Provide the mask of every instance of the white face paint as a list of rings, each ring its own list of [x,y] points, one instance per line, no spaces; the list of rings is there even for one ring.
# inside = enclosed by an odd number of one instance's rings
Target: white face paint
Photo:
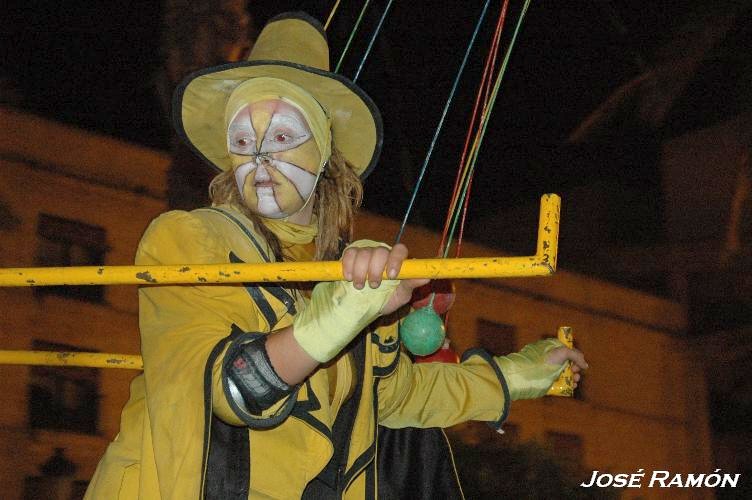
[[[258,209],[260,213],[272,217],[275,215],[283,213],[276,200],[273,186],[268,184],[274,184],[266,166],[262,163],[257,166],[254,182],[256,188],[256,192],[258,200]]]
[[[320,167],[321,156],[304,117],[293,105],[278,99],[262,101],[245,106],[238,111],[228,127],[228,148],[234,165],[236,182],[245,202],[252,211],[269,218],[284,218],[298,212],[309,200],[314,190]]]

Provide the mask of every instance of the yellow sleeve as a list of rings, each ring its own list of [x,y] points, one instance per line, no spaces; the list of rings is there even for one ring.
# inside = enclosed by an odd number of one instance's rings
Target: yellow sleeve
[[[139,289],[140,323],[144,368],[151,413],[165,411],[165,423],[171,418],[203,418],[204,399],[210,397],[214,414],[229,424],[264,427],[269,419],[274,419],[292,404],[291,395],[259,416],[253,416],[227,398],[228,391],[223,384],[223,364],[226,352],[232,345],[252,341],[260,334],[269,333],[270,326],[243,285],[209,285],[205,286],[144,286]],[[136,265],[198,264],[227,263],[229,250],[222,227],[209,223],[205,216],[174,210],[155,219],[144,234],[136,255]],[[259,255],[256,262],[263,261]]]
[[[413,363],[406,354],[402,353],[398,365],[393,374],[381,380],[378,387],[379,423],[390,428],[417,427],[447,427],[470,420],[487,421],[493,428],[500,428],[508,413],[510,399],[503,376],[491,357],[484,350],[471,350],[463,356],[463,362],[459,364],[445,363]]]

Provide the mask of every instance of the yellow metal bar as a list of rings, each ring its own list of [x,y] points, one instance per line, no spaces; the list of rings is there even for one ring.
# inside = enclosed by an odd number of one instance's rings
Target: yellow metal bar
[[[0,365],[26,365],[107,368],[142,370],[143,366],[142,356],[137,355],[114,354],[106,353],[34,351],[22,351],[0,350]],[[554,396],[572,397],[574,392],[574,379],[569,361],[567,366],[558,379],[548,391],[547,395]],[[569,347],[573,347],[573,336],[571,327],[560,327],[557,333],[559,340]]]
[[[98,266],[76,267],[14,268],[0,269],[0,286],[10,287],[68,285],[148,285],[304,281],[331,281],[343,279],[340,262],[302,262],[296,263],[195,265],[165,266]],[[545,194],[541,199],[536,255],[525,257],[502,257],[447,259],[413,259],[404,262],[399,278],[428,278],[435,279],[458,278],[491,278],[547,276],[556,272],[560,209],[560,197],[555,194]],[[73,366],[143,370],[142,356],[101,353],[0,350],[0,364],[18,365]],[[548,394],[572,396],[573,383],[571,369],[568,367]],[[560,340],[571,347],[571,329],[562,326],[559,331]],[[565,330],[570,336],[567,344]]]
[[[574,393],[574,384],[573,373],[571,367],[571,362],[567,361],[566,367],[557,380],[548,391],[547,395],[553,396],[572,397]],[[558,339],[569,348],[573,348],[573,338],[572,327],[564,326],[558,328],[557,335]]]
[[[113,368],[143,370],[142,356],[138,355],[80,352],[25,351],[0,350],[0,364],[15,365],[73,366],[99,368]]]
[[[559,196],[555,194],[547,194],[542,196],[540,206],[537,243],[536,250],[536,258],[541,266],[548,266],[552,275],[555,272],[557,267],[558,243],[560,220],[560,205],[561,201]]]
[[[260,282],[315,281],[334,281],[343,279],[341,262],[333,261],[321,262],[291,262],[260,264],[214,264],[167,266],[134,266],[10,268],[0,270],[0,286],[10,287],[66,285],[150,285]],[[552,274],[554,269],[535,257],[519,257],[507,258],[424,259],[409,259],[403,263],[399,279],[418,278],[444,279],[449,278],[475,278],[545,276]]]
[[[7,287],[69,285],[126,285],[189,284],[306,281],[334,281],[343,279],[340,262],[329,261],[325,262],[288,262],[261,264],[193,264],[166,266],[100,266],[66,267],[12,268],[0,269],[0,286]],[[547,276],[555,273],[558,245],[560,198],[555,193],[542,196],[540,212],[536,255],[524,257],[500,257],[441,259],[409,259],[403,263],[399,279],[413,278],[447,279],[452,278],[494,278]]]

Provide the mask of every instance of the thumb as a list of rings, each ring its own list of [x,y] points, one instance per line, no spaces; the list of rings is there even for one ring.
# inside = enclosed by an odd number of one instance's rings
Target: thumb
[[[414,279],[406,279],[401,281],[400,285],[405,287],[405,289],[411,291],[427,284],[432,280],[425,278],[416,278]]]
[[[556,349],[555,349],[548,354],[546,358],[546,363],[555,365],[562,364],[566,361],[570,360],[581,368],[586,369],[589,364],[585,361],[584,354],[580,351],[576,349],[572,349],[565,347],[561,347]]]
[[[383,315],[390,314],[410,301],[414,289],[426,284],[431,280],[425,279],[407,279],[400,281],[396,289],[382,309],[381,314]]]

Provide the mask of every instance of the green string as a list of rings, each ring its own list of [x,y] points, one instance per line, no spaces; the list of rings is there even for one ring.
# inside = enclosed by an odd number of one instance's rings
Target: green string
[[[363,19],[365,12],[370,3],[370,0],[366,0],[362,8],[354,26],[351,32],[344,48],[341,54],[337,64],[335,68],[335,73],[339,73],[340,68],[347,52]]]

